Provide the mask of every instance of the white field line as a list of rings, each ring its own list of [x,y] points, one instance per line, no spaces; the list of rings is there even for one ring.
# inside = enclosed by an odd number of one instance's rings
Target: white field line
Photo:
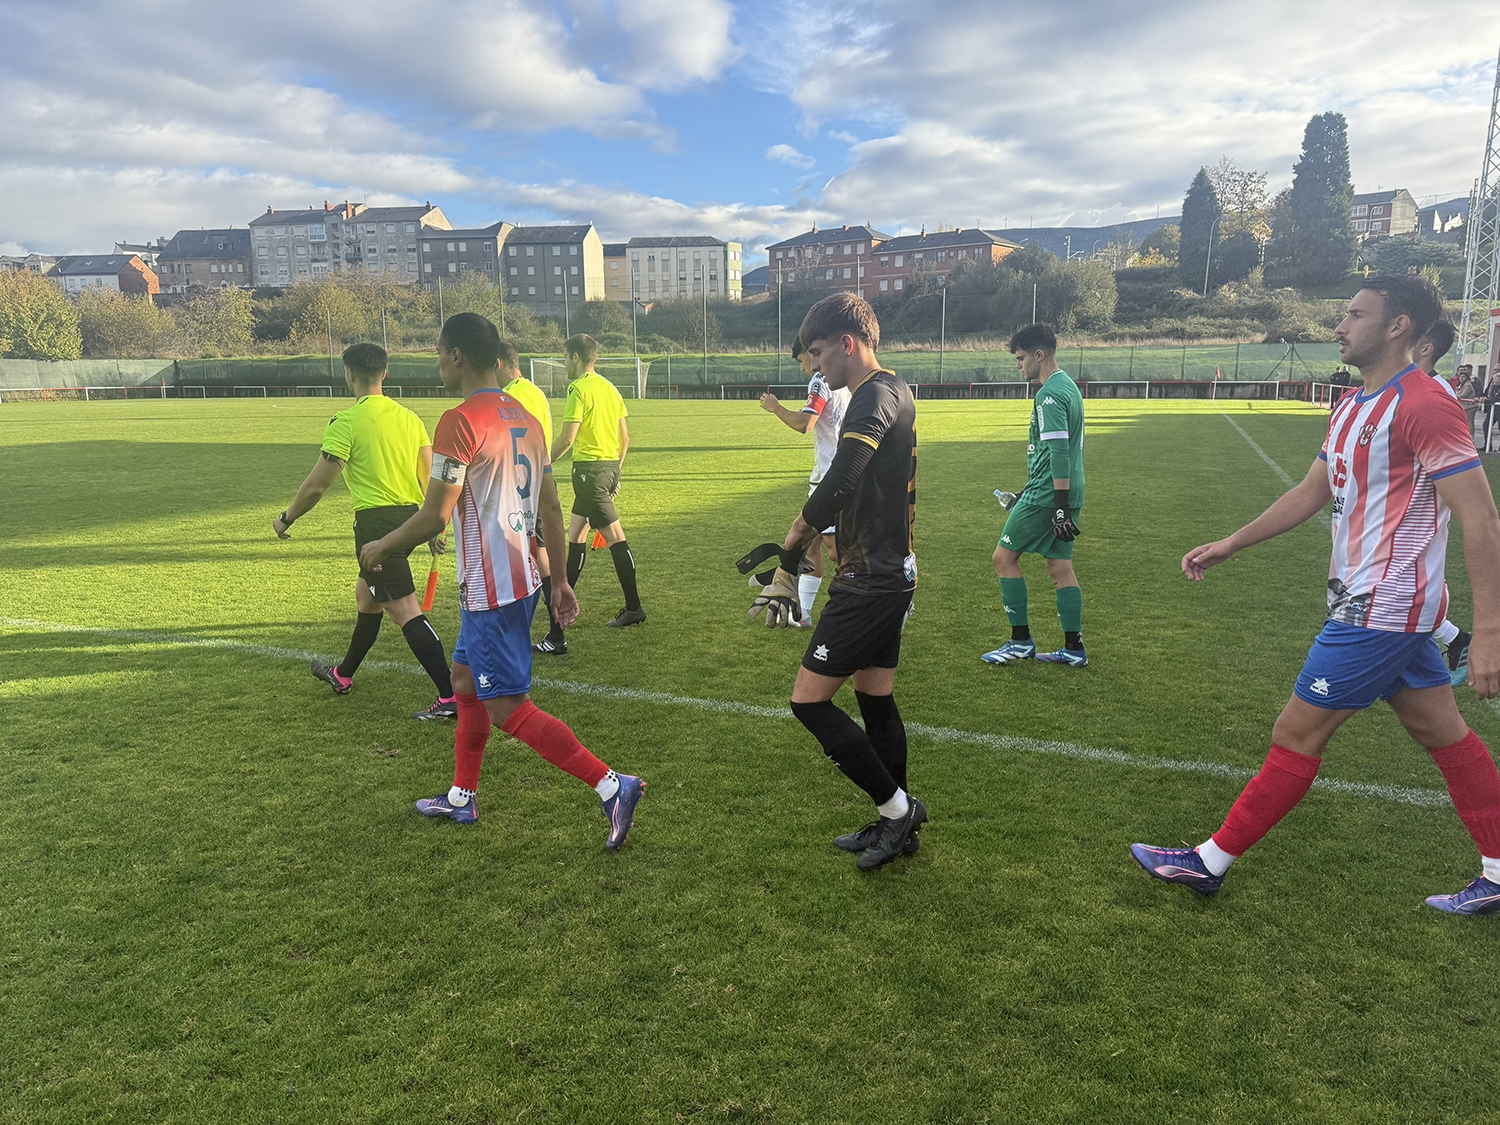
[[[1186,760],[1131,754],[1124,751],[908,722],[908,732],[919,737],[1007,753],[1040,754],[1126,768],[1202,774],[1241,782],[1249,779],[1255,771],[1218,762]],[[120,630],[0,617],[0,628],[59,634],[76,634],[157,647],[214,649],[254,656],[307,662],[318,655],[310,652],[220,638],[187,637],[141,630]],[[789,709],[637,689],[539,677],[536,684],[547,689],[607,699],[646,703],[764,719],[792,719]],[[1449,798],[1443,790],[1347,781],[1319,776],[1313,787],[1344,795],[1430,808],[1450,806]],[[417,676],[426,676],[418,664],[400,661],[368,660],[361,666]]]
[[[1219,412],[1279,478],[1288,489],[1299,483],[1267,454],[1261,446],[1227,413],[1220,408]],[[1331,528],[1331,521],[1326,511],[1319,511],[1316,517],[1326,528]]]

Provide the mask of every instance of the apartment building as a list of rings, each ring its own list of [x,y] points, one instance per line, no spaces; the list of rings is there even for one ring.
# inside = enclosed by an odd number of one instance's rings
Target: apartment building
[[[155,267],[163,292],[186,294],[199,289],[252,285],[251,236],[249,229],[214,229],[210,230],[183,230],[159,245]]]
[[[159,279],[153,270],[136,255],[77,255],[60,258],[48,276],[54,279],[66,293],[73,294],[99,289],[110,290],[128,295],[155,294],[160,291]]]
[[[626,245],[628,274],[624,300],[635,297],[645,301],[706,296],[710,300],[740,300],[742,291],[742,248],[740,243],[701,236],[641,237],[631,239]]]
[[[506,236],[502,258],[502,281],[507,287],[508,298],[548,315],[561,315],[567,307],[586,301],[605,298],[603,244],[592,223],[585,225],[515,226]]]
[[[493,285],[502,282],[500,261],[505,240],[513,228],[512,224],[500,221],[481,228],[468,228],[441,230],[434,228],[425,230],[419,239],[420,280],[425,290],[433,291],[440,277],[455,281],[460,275],[470,272],[482,273]]]
[[[419,235],[430,229],[447,230],[451,227],[441,210],[430,203],[409,207],[373,207],[347,202],[335,206],[325,201],[322,208],[279,212],[270,207],[250,223],[255,286],[286,287],[304,280],[326,278],[329,273],[359,268],[374,272],[391,273],[415,285],[420,276]]]
[[[865,225],[844,227],[821,231],[815,226],[808,232],[768,246],[768,278],[771,292],[779,288],[820,288],[834,291],[849,290],[867,297],[873,295],[865,292],[864,277],[872,255],[892,237]]]
[[[1406,188],[1354,195],[1350,215],[1353,230],[1361,241],[1371,237],[1412,234],[1417,228],[1418,207],[1414,198]]]
[[[628,302],[629,298],[627,243],[606,243],[602,248],[606,296],[610,299]]]
[[[61,258],[57,256],[32,253],[26,255],[0,256],[0,272],[25,272],[41,274],[49,274]]]
[[[894,237],[882,243],[866,262],[865,278],[860,287],[861,296],[872,297],[903,295],[914,276],[920,273],[931,275],[941,284],[954,270],[967,263],[995,264],[1019,248],[1019,244],[976,228],[947,230],[929,233],[924,228],[919,234]]]

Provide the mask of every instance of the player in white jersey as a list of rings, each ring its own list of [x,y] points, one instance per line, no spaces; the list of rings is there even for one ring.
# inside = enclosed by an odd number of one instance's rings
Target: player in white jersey
[[[1451,385],[1436,372],[1437,363],[1449,352],[1456,337],[1456,331],[1449,320],[1439,319],[1424,335],[1414,349],[1412,359],[1419,370],[1430,376],[1456,400],[1458,396]],[[1445,616],[1434,631],[1434,639],[1445,647],[1445,659],[1450,671],[1450,682],[1456,687],[1465,683],[1468,673],[1468,651],[1472,638],[1471,634],[1462,630]]]
[[[1343,360],[1360,370],[1364,387],[1343,397],[1331,413],[1327,437],[1307,476],[1255,520],[1223,540],[1197,547],[1182,559],[1182,570],[1194,581],[1241,550],[1290,530],[1333,504],[1327,621],[1312,645],[1291,697],[1272,729],[1270,752],[1214,834],[1197,848],[1164,848],[1135,843],[1131,854],[1147,873],[1207,896],[1217,892],[1231,864],[1293,809],[1314,783],[1331,736],[1353,715],[1383,699],[1442,772],[1456,813],[1478,847],[1482,873],[1458,893],[1429,896],[1426,904],[1443,912],[1468,915],[1500,911],[1500,775],[1488,750],[1463,717],[1431,632],[1446,611],[1445,556],[1450,514],[1459,515],[1474,604],[1474,629],[1469,678],[1480,700],[1500,695],[1500,515],[1460,406],[1410,361],[1417,344],[1443,312],[1441,294],[1425,279],[1401,275],[1369,279],[1355,296],[1336,332]]]
[[[463,392],[464,402],[443,414],[434,437],[432,477],[423,507],[399,528],[360,549],[361,566],[378,573],[385,557],[433,537],[452,517],[457,535],[461,628],[453,653],[452,676],[458,711],[453,785],[447,792],[415,804],[421,814],[471,825],[477,821],[477,782],[492,724],[532,748],[548,761],[596,789],[610,827],[605,847],[618,850],[628,832],[645,783],[638,777],[617,774],[585,748],[567,726],[531,702],[532,671],[531,622],[541,582],[533,551],[538,518],[548,542],[564,543],[562,517],[546,439],[540,422],[516,399],[500,390],[497,382],[501,342],[493,324],[478,314],[460,313],[445,322],[438,341],[439,371],[446,388]],[[565,574],[552,575],[553,611],[565,627],[576,619],[579,605]]]
[[[793,355],[809,378],[806,400],[801,410],[793,411],[782,406],[774,394],[768,392],[761,397],[761,408],[780,418],[787,426],[799,433],[813,432],[815,461],[809,484],[809,497],[825,477],[836,452],[850,393],[847,388],[833,389],[813,366],[799,339],[793,343]],[[822,532],[823,550],[813,549],[811,554],[812,572],[799,576],[798,591],[802,617],[797,624],[801,627],[810,626],[813,604],[821,586],[824,570],[824,554],[832,562],[836,560],[835,529],[831,527]]]

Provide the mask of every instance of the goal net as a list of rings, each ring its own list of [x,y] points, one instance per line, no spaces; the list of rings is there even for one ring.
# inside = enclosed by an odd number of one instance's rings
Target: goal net
[[[648,392],[648,380],[651,364],[648,360],[639,360],[633,356],[600,356],[595,363],[595,371],[608,380],[627,398],[644,398]],[[565,398],[569,382],[564,359],[538,357],[530,360],[530,379],[551,398]]]

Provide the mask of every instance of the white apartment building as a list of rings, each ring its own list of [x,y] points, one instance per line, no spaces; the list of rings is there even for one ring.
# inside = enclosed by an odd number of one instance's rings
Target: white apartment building
[[[373,272],[392,274],[415,285],[419,279],[420,260],[418,234],[427,229],[450,230],[450,225],[441,210],[429,203],[411,207],[372,207],[346,202],[335,206],[325,202],[322,208],[278,213],[273,208],[250,222],[253,284],[260,287],[287,287],[300,281],[325,278],[331,272],[360,268]]]
[[[737,242],[730,242],[707,236],[676,236],[672,237],[636,237],[625,244],[625,258],[611,257],[608,264],[613,268],[606,280],[606,291],[612,299],[648,301],[706,295],[709,300],[740,300],[742,291],[742,245]],[[617,286],[614,273],[621,270],[626,274]]]

